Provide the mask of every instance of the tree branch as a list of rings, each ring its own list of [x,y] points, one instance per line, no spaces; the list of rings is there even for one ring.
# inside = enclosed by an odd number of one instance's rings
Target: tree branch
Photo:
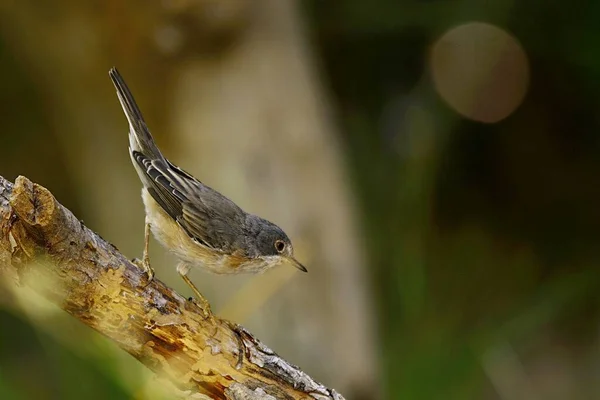
[[[285,361],[241,327],[218,317],[203,320],[200,310],[193,301],[189,301],[156,279],[148,283],[143,271],[133,264],[112,245],[87,228],[68,210],[59,203],[48,190],[22,177],[17,178],[14,185],[0,176],[0,275],[7,285],[26,285],[76,318],[109,338],[159,376],[169,380],[186,398],[247,399],[344,399],[341,395],[316,382],[297,367]]]

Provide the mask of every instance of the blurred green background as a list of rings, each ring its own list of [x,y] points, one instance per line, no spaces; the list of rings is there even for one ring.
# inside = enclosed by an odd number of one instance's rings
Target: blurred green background
[[[600,273],[600,22],[600,2],[435,0],[311,1],[268,0],[61,1],[21,0],[0,3],[0,103],[2,107],[0,174],[10,180],[21,174],[46,187],[90,227],[132,258],[142,253],[143,219],[140,185],[127,155],[126,124],[106,72],[115,64],[130,85],[161,148],[171,160],[246,208],[278,223],[292,236],[299,258],[310,268],[307,278],[282,269],[259,277],[213,277],[199,272],[191,277],[224,314],[248,327],[279,354],[350,399],[600,399]],[[0,314],[0,399],[102,399],[165,398],[146,388],[152,380],[143,368],[95,333],[39,300],[3,293]],[[153,241],[151,250],[158,277],[187,294],[163,250]]]

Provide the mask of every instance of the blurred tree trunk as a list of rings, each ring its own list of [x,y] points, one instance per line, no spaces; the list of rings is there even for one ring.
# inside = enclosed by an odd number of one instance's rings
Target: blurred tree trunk
[[[77,187],[78,201],[82,204],[91,226],[133,258],[140,254],[144,222],[138,182],[126,152],[126,125],[106,74],[109,67],[116,64],[130,84],[165,155],[213,187],[229,196],[247,211],[263,216],[281,225],[294,241],[297,255],[310,268],[307,276],[284,267],[259,277],[263,289],[250,293],[257,296],[269,290],[276,292],[246,324],[284,357],[351,398],[372,388],[376,376],[372,310],[369,304],[363,253],[357,234],[353,206],[343,168],[342,149],[336,138],[329,103],[317,77],[300,14],[294,1],[264,0],[258,3],[190,1],[151,3],[83,3],[63,1],[46,8],[31,0],[0,6],[1,30],[43,93],[66,158]],[[248,280],[194,273],[193,278],[217,305],[226,303],[232,288]],[[163,250],[153,243],[151,253],[160,278],[177,283],[173,268],[161,268]],[[159,84],[174,87],[168,96],[163,94]],[[162,110],[167,110],[167,125],[160,119]],[[284,290],[277,290],[278,282],[286,282]]]
[[[111,28],[91,3],[80,3],[64,1],[41,7],[38,1],[26,0],[21,2],[3,2],[0,6],[0,30],[9,46],[40,92],[48,118],[52,125],[62,151],[54,156],[64,159],[75,186],[75,198],[64,203],[78,202],[84,211],[80,217],[114,243],[125,250],[132,250],[131,242],[141,246],[141,240],[131,240],[138,237],[143,219],[143,213],[130,211],[139,197],[139,190],[127,156],[126,125],[114,104],[114,94],[107,76],[107,70],[113,63],[107,51],[106,37]],[[53,170],[54,165],[47,165],[48,170]],[[37,136],[44,136],[46,132],[39,132]]]
[[[309,270],[308,276],[297,273],[248,324],[276,349],[326,380],[330,379],[348,392],[349,384],[370,385],[374,354],[370,329],[373,321],[366,303],[363,255],[358,243],[340,151],[332,124],[328,101],[315,75],[303,28],[294,2],[273,0],[261,2],[254,11],[244,36],[227,51],[214,58],[201,58],[178,67],[179,80],[172,98],[173,128],[169,131],[177,136],[178,154],[182,165],[193,166],[193,173],[227,193],[251,212],[264,216],[280,224],[296,243],[296,250],[301,260],[306,260]],[[337,365],[323,365],[327,352],[332,352]],[[268,329],[279,321],[292,332]],[[203,274],[202,279],[213,281],[224,279]],[[333,332],[346,332],[342,338]]]

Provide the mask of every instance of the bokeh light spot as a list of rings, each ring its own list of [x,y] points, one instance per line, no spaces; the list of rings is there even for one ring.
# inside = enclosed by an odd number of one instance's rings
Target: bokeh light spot
[[[431,51],[430,64],[436,89],[440,96],[458,113],[473,120],[488,123],[498,122],[511,114],[522,102],[527,90],[529,79],[529,67],[527,57],[518,40],[501,28],[486,23],[472,22],[451,29],[441,36],[434,44]]]

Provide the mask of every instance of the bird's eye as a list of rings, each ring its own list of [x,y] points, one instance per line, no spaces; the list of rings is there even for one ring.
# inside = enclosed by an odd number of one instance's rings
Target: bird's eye
[[[275,249],[280,253],[282,253],[285,249],[285,243],[281,240],[276,240],[274,246],[275,244]]]

